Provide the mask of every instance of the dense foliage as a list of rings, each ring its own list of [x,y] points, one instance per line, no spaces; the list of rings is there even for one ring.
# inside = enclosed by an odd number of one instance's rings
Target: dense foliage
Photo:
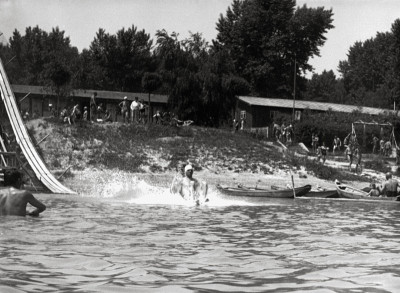
[[[234,63],[235,71],[251,83],[253,93],[264,96],[277,95],[285,97],[291,96],[293,89],[293,73],[295,65],[297,70],[296,75],[302,70],[310,70],[311,66],[308,63],[310,56],[319,56],[319,47],[323,45],[326,40],[324,34],[333,27],[332,22],[333,11],[320,8],[309,8],[305,6],[295,9],[295,0],[267,1],[258,0],[248,1],[233,0],[232,8],[228,9],[226,16],[221,16],[217,24],[218,33],[216,42],[222,49],[227,50]]]

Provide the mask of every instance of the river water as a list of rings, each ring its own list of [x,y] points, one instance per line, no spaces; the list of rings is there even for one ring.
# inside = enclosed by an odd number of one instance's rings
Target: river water
[[[111,185],[105,194],[80,196],[37,194],[37,198],[44,202],[48,208],[39,218],[5,217],[0,218],[0,292],[227,292],[400,292],[400,205],[392,203],[378,203],[313,199],[277,200],[271,199],[264,202],[253,202],[225,198],[212,189],[208,206],[195,207],[169,195],[168,190],[141,183],[124,191]]]

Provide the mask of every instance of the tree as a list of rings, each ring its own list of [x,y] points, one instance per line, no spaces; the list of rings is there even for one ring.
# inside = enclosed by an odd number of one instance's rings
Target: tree
[[[71,46],[69,38],[64,36],[65,32],[58,29],[58,27],[54,28],[48,34],[37,26],[33,28],[31,27],[26,28],[25,35],[21,35],[16,29],[13,33],[13,35],[10,39],[9,54],[15,57],[6,67],[12,83],[43,86],[48,92],[53,93],[57,96],[69,96],[75,76],[73,73],[77,71],[79,62],[79,54],[77,48]]]
[[[298,72],[312,69],[308,62],[311,56],[319,54],[319,47],[323,45],[325,41],[324,34],[333,27],[332,22],[332,10],[325,10],[321,8],[312,9],[304,6],[295,10],[295,0],[276,1],[272,0],[234,0],[231,7],[227,11],[226,16],[221,15],[217,25],[218,33],[216,43],[218,47],[222,47],[228,51],[233,61],[236,73],[251,83],[254,94],[267,95],[282,95],[291,96],[294,63],[297,63]]]
[[[394,100],[396,101],[397,105],[400,105],[400,19],[396,19],[391,28],[391,33],[393,34],[393,38],[394,38],[391,50],[393,55],[393,62],[394,66],[393,71],[393,83],[394,81],[393,92]]]
[[[127,29],[123,28],[114,35],[105,32],[105,30],[100,28],[91,44],[86,57],[87,62],[92,70],[86,73],[92,88],[109,90],[130,91],[139,91],[141,88],[141,80],[144,72],[155,70],[155,67],[151,52],[152,46],[152,41],[149,35],[143,30],[139,30],[133,25]]]
[[[315,101],[328,102],[332,102],[336,100],[335,95],[337,81],[334,73],[332,70],[328,71],[324,71],[320,74],[313,74],[311,79],[307,83],[307,90],[304,95],[306,100]]]
[[[376,36],[363,42],[357,42],[350,47],[347,60],[344,60],[339,63],[339,72],[342,74],[344,86],[347,93],[347,102],[353,104],[364,105],[378,107],[391,108],[398,95],[395,85],[398,78],[395,69],[396,48],[394,34],[390,32],[382,33],[378,32]]]

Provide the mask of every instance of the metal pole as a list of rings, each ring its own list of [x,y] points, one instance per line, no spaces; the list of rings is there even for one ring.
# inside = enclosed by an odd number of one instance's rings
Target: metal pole
[[[19,102],[21,102],[31,94],[31,92],[30,92],[27,94],[22,98],[21,99]]]
[[[296,58],[295,56],[294,63],[294,79],[293,96],[293,106],[292,123],[293,123],[295,119],[295,105],[296,89]]]

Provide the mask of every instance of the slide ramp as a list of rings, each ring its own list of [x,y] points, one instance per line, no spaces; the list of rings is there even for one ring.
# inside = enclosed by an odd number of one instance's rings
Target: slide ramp
[[[0,86],[2,99],[17,141],[25,157],[36,176],[38,180],[44,184],[51,192],[65,194],[74,194],[76,193],[63,185],[53,176],[40,157],[33,144],[28,133],[18,108],[14,94],[12,90],[1,59],[0,60]]]

